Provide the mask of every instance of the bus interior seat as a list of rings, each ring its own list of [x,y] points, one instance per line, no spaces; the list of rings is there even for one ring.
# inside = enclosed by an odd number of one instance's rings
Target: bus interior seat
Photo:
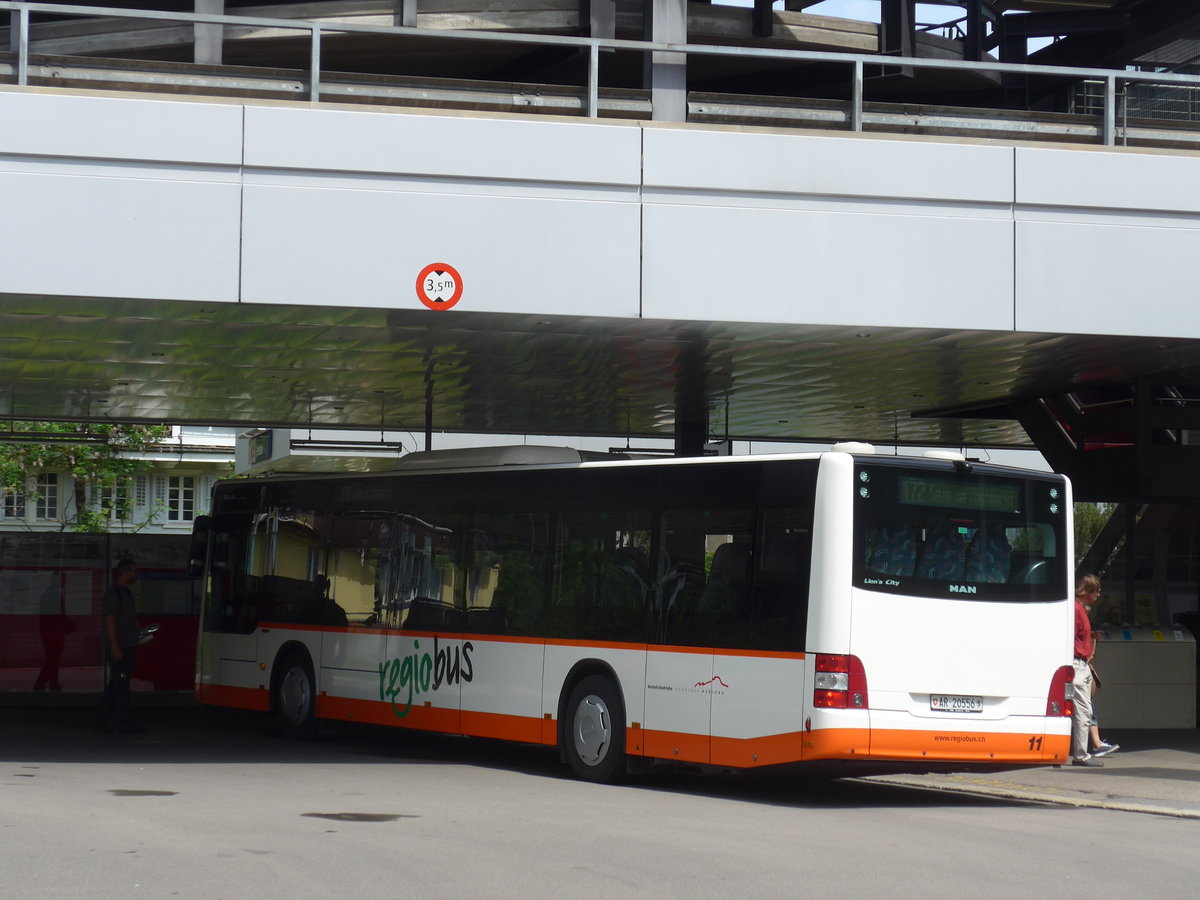
[[[702,593],[701,608],[708,610],[728,610],[737,614],[749,613],[751,556],[748,544],[737,542],[727,542],[718,546],[714,553],[708,580]]]
[[[412,602],[402,626],[403,630],[446,631],[462,631],[463,611],[441,601],[426,597],[415,597]]]
[[[886,523],[869,533],[866,570],[871,573],[887,575],[912,576],[916,561],[916,544],[913,530],[909,525],[897,523]]]
[[[979,528],[967,551],[966,580],[973,583],[1008,583],[1012,565],[1012,549],[1003,526],[990,525]]]
[[[465,611],[463,631],[468,633],[485,634],[503,634],[507,628],[507,618],[504,609],[493,607],[470,607]]]
[[[957,528],[949,523],[937,523],[926,530],[926,539],[922,547],[920,557],[914,572],[916,576],[924,579],[941,581],[960,581],[963,577],[966,554],[966,546]]]

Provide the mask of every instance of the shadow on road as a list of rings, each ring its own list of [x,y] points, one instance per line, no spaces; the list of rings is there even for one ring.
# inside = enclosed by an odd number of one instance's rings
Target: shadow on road
[[[285,739],[275,734],[268,718],[260,713],[190,705],[139,710],[141,722],[147,726],[146,734],[123,735],[98,732],[92,725],[93,710],[88,707],[60,708],[0,707],[0,762],[30,764],[154,765],[158,764],[307,765],[337,764],[406,766],[457,765],[500,769],[535,778],[571,779],[570,772],[552,748],[341,723],[323,723],[319,736],[305,742]],[[790,770],[708,774],[667,766],[634,776],[613,790],[659,791],[805,809],[964,807],[1026,807],[1042,805],[1028,801],[921,790],[844,778],[812,777]]]

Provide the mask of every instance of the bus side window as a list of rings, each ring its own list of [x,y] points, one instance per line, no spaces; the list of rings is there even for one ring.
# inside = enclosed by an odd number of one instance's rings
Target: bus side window
[[[587,637],[606,640],[639,642],[645,640],[648,604],[648,582],[645,563],[651,535],[650,514],[644,510],[587,511],[565,514],[559,518],[560,552],[557,576],[556,617],[560,625]]]
[[[476,633],[536,634],[543,625],[546,611],[549,516],[545,513],[512,511],[481,514],[476,518],[468,588],[468,599],[464,630]]]
[[[743,618],[748,617],[750,612],[750,596],[751,550],[747,543],[730,541],[723,543],[714,550],[709,576],[700,602],[701,609],[709,614],[721,611]]]
[[[807,613],[809,568],[808,561],[809,548],[805,545],[805,535],[793,532],[768,534],[756,588],[758,605],[761,618],[768,621],[795,616],[804,619]]]

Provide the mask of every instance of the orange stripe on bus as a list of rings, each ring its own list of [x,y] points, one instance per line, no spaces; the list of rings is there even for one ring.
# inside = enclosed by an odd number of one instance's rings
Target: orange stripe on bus
[[[870,746],[870,730],[865,728],[823,729],[802,734],[800,760],[848,759],[867,758]]]
[[[266,712],[270,709],[269,694],[267,690],[206,683],[197,683],[194,694],[200,703]]]
[[[527,743],[545,743],[542,718],[463,710],[461,714],[461,733],[478,737],[495,738]],[[549,743],[553,744],[557,742],[557,733]]]
[[[337,697],[321,694],[317,701],[317,712],[320,717],[325,718],[455,734],[459,733],[459,711],[455,709],[418,705],[408,707],[396,706],[388,702]]]
[[[746,739],[730,738],[715,736],[711,737],[711,764],[741,768],[787,763],[798,761],[801,757],[801,745],[804,734],[800,732],[794,732]]]
[[[660,731],[645,729],[642,732],[645,756],[670,760],[699,763],[708,763],[710,759],[710,737],[706,735]]]

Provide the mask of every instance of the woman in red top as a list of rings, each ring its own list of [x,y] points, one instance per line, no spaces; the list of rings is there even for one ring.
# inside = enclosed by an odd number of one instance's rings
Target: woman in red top
[[[1089,663],[1093,652],[1092,634],[1088,611],[1101,595],[1100,581],[1097,576],[1088,574],[1079,579],[1075,594],[1074,657],[1074,714],[1072,724],[1072,760],[1074,765],[1093,767],[1102,767],[1103,763],[1089,752],[1088,745],[1093,714],[1092,707],[1092,675]]]

